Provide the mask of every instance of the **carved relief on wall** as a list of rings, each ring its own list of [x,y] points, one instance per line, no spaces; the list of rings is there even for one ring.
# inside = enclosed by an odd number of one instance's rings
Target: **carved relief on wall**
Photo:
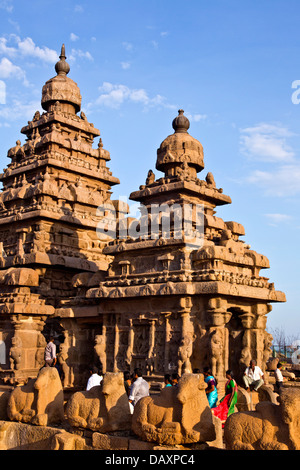
[[[212,375],[216,377],[225,377],[224,370],[224,356],[225,346],[224,329],[218,328],[220,327],[216,327],[211,329],[209,336],[210,341],[209,342],[209,348],[211,360]]]
[[[9,357],[10,361],[10,368],[13,370],[18,370],[21,368],[22,354],[22,342],[20,337],[16,336],[15,335],[12,339],[12,345],[10,349]]]

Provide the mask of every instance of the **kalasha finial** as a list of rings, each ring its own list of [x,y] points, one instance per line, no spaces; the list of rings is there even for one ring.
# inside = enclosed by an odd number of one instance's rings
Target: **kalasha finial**
[[[63,44],[61,48],[61,53],[59,57],[61,59],[56,63],[55,68],[57,75],[66,75],[68,74],[70,70],[70,66],[69,65],[66,61],[65,50],[65,45]]]
[[[172,126],[175,131],[175,133],[187,133],[188,130],[190,126],[190,123],[187,117],[183,115],[184,111],[185,110],[179,109],[178,112],[178,116],[173,120],[172,125]]]

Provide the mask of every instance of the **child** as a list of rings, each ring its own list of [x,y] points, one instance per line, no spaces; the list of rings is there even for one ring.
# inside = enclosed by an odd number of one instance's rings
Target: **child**
[[[282,364],[279,362],[277,365],[277,369],[275,371],[276,386],[279,391],[281,387],[283,382],[283,376],[281,372]]]

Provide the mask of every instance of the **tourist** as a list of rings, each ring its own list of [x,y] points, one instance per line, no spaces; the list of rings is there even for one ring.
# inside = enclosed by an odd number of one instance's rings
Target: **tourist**
[[[47,345],[46,344],[45,353],[45,357],[44,355],[45,361],[45,366],[48,367],[53,367],[55,366],[57,361],[56,352],[56,346],[54,342],[54,338],[55,337],[51,336]]]
[[[283,376],[281,371],[282,367],[282,364],[279,362],[278,361],[277,367],[275,371],[275,377],[277,390],[279,391],[282,385],[283,381]]]
[[[204,375],[205,379],[204,380],[205,382],[208,386],[205,391],[207,396],[208,401],[210,408],[212,408],[216,407],[218,399],[217,384],[216,380],[213,376],[209,367],[205,367],[204,370]]]
[[[130,394],[130,390],[132,385],[132,381],[131,376],[129,371],[125,371],[123,372],[124,378],[124,384],[126,392],[129,397]]]
[[[251,359],[249,367],[247,367],[244,373],[243,380],[244,383],[247,391],[249,392],[251,388],[256,391],[263,385],[264,381],[264,375],[261,369],[256,365],[256,361]]]
[[[149,385],[147,381],[143,379],[142,374],[142,372],[140,368],[136,368],[134,371],[134,381],[131,387],[129,398],[129,403],[131,403],[134,407],[140,399],[146,396],[149,396]]]
[[[164,380],[165,384],[165,387],[171,387],[172,385],[171,375],[169,374],[165,374]]]
[[[95,366],[93,366],[90,370],[90,378],[89,378],[87,383],[86,390],[90,390],[91,388],[95,386],[99,386],[102,380],[103,380],[103,376],[99,374],[99,369]]]
[[[180,377],[178,373],[173,373],[172,376],[172,386],[178,386],[178,384]]]
[[[228,417],[235,411],[235,405],[237,401],[237,385],[233,377],[233,374],[231,370],[227,370],[226,375],[227,381],[225,385],[225,394],[220,401],[219,405],[212,409],[212,413],[221,420],[223,428],[225,423],[225,422]]]

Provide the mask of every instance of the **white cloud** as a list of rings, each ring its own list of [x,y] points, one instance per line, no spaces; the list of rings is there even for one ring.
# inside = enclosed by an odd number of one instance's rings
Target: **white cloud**
[[[283,197],[290,197],[300,194],[300,162],[295,162],[297,163],[286,165],[282,165],[272,171],[266,171],[256,170],[246,178],[246,181],[256,185],[263,189],[264,193],[267,195]]]
[[[265,214],[265,215],[270,222],[270,225],[275,226],[277,226],[281,224],[284,224],[292,219],[292,218],[290,215],[278,213],[268,213],[270,214]]]
[[[125,50],[130,51],[132,51],[133,47],[132,43],[127,42],[123,42],[122,44],[125,49]]]
[[[25,56],[35,57],[47,62],[53,63],[58,60],[58,56],[57,52],[45,46],[41,48],[35,45],[34,41],[30,38],[28,37],[23,40],[19,41],[18,46],[19,49],[21,53]]]
[[[70,56],[69,54],[68,59],[71,61],[69,62],[74,61],[78,58],[88,59],[89,60],[93,61],[93,58],[91,54],[87,51],[85,52],[79,49],[74,49],[74,47],[71,51]]]
[[[22,80],[26,86],[28,85],[28,81],[27,81],[25,72],[21,69],[21,67],[14,65],[10,60],[5,57],[1,59],[0,64],[0,78],[5,79],[10,78],[14,78]]]
[[[71,33],[70,35],[70,39],[71,41],[75,41],[79,39],[79,36],[75,35],[77,34]]]
[[[78,4],[76,6],[75,4],[74,11],[77,13],[82,13],[84,10],[83,6]]]
[[[41,47],[37,46],[36,45],[33,40],[29,37],[22,39],[18,36],[14,34],[11,34],[8,39],[4,37],[0,37],[0,54],[4,54],[10,57],[30,57],[37,58],[43,61],[53,63],[58,60],[58,56],[57,52],[45,46]]]
[[[13,11],[13,4],[12,0],[1,0],[0,3],[0,9],[2,9],[10,13]]]
[[[294,135],[284,127],[279,125],[275,125],[266,123],[262,123],[257,126],[241,129],[240,144],[242,153],[252,160],[258,160],[268,162],[292,162],[294,158],[294,152],[290,146],[286,143],[286,138]]]
[[[192,122],[198,122],[206,119],[207,117],[207,115],[205,114],[191,114],[187,112],[184,112],[185,116]]]
[[[121,62],[121,65],[122,69],[126,70],[130,68],[130,63],[128,62]]]
[[[40,100],[38,101],[30,101],[29,103],[25,103],[18,99],[14,99],[8,106],[4,107],[0,107],[0,118],[1,118],[7,121],[15,121],[21,118],[21,119],[25,121],[31,119],[32,119],[36,110],[41,110]]]
[[[11,56],[15,56],[17,52],[17,49],[14,47],[10,47],[7,45],[8,41],[6,38],[2,37],[0,37],[0,54],[5,54],[11,57]],[[13,37],[15,37],[15,35],[11,35],[11,39]]]
[[[147,108],[147,107],[160,106],[171,108],[175,108],[176,107],[167,103],[164,97],[158,94],[151,98],[148,94],[147,91],[141,88],[139,89],[131,89],[125,85],[119,84],[113,84],[108,82],[104,82],[100,88],[99,86],[100,95],[94,103],[99,106],[104,106],[117,109],[126,102],[132,102],[130,103],[140,104]]]

